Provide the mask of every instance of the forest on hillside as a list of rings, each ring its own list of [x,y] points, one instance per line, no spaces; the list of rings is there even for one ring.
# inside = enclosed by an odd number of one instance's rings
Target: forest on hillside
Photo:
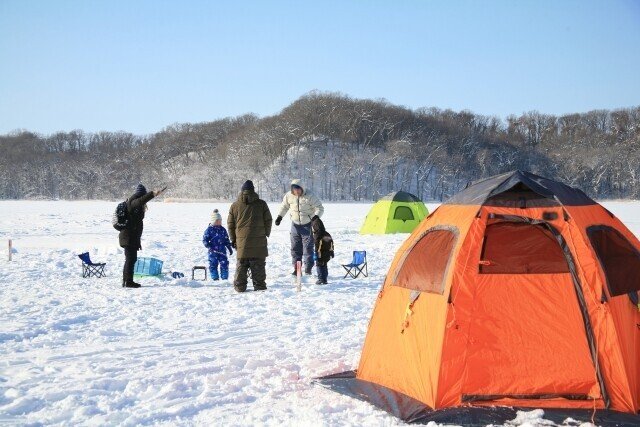
[[[465,111],[458,112],[433,108],[410,109],[380,100],[354,99],[341,94],[313,92],[301,97],[276,115],[262,118],[250,114],[208,122],[175,124],[149,135],[136,135],[122,131],[90,133],[79,130],[42,135],[22,129],[0,137],[0,199],[123,199],[139,181],[151,187],[161,184],[170,185],[169,197],[181,198],[234,199],[244,179],[253,179],[260,195],[267,200],[279,200],[292,178],[300,178],[325,201],[360,201],[373,200],[394,190],[410,191],[426,200],[446,199],[472,181],[514,169],[528,170],[579,187],[594,198],[640,198],[640,107],[593,111],[555,116],[534,111],[501,119]]]

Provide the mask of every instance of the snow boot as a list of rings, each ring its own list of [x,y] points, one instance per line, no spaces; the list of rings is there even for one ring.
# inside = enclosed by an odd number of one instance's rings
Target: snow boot
[[[314,283],[317,285],[322,285],[327,283],[323,281],[324,280],[319,279]]]
[[[140,288],[141,286],[140,284],[132,281],[133,282],[128,282],[124,284],[124,287],[129,288]]]

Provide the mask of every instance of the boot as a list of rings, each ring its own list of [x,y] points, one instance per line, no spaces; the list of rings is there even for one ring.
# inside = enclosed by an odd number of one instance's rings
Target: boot
[[[327,283],[321,279],[319,279],[314,283],[317,285],[322,285]]]
[[[141,286],[140,284],[132,281],[124,284],[124,287],[129,288],[140,288]]]

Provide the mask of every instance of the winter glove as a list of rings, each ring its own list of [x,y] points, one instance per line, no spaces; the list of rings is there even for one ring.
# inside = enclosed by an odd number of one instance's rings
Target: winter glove
[[[330,258],[333,259],[334,257],[334,253],[332,250],[330,253]]]
[[[233,251],[232,248],[228,248],[229,250],[229,255],[233,255]]]
[[[231,243],[231,247],[235,249],[237,248],[236,246],[236,242],[234,241],[232,242]]]
[[[279,226],[283,218],[281,216],[277,216],[276,220],[275,221],[275,225],[278,226]]]
[[[318,261],[318,255],[317,251],[314,251],[313,255],[313,259],[314,261]]]

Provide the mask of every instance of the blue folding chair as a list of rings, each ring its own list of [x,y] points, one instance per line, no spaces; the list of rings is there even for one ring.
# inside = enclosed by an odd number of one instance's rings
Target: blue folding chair
[[[346,272],[344,278],[350,277],[355,279],[361,274],[368,278],[367,256],[366,251],[353,251],[353,258],[350,264],[342,265]]]
[[[106,276],[104,269],[107,263],[94,263],[91,261],[89,253],[86,252],[78,255],[78,256],[82,261],[82,277],[85,278],[91,277],[93,276],[99,278]]]

